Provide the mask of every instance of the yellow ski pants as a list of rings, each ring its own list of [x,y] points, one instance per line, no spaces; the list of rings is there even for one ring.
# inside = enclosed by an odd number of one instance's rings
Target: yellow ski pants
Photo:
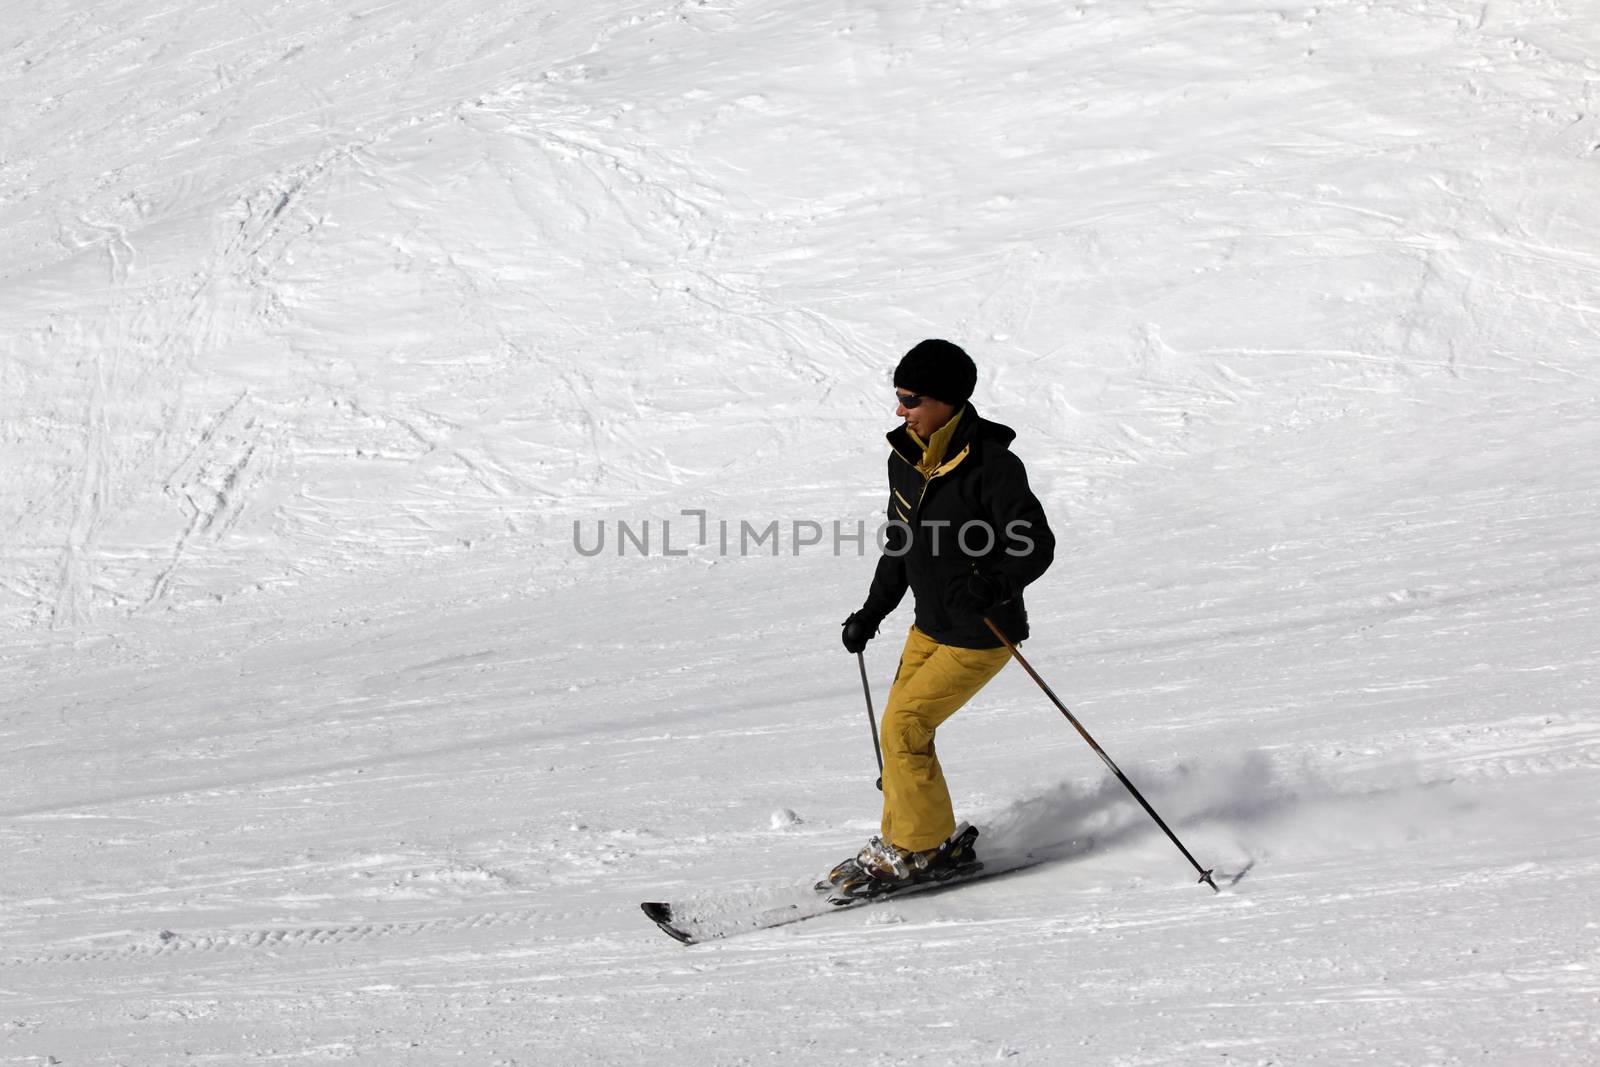
[[[908,635],[882,719],[880,737],[884,766],[881,834],[885,840],[906,850],[919,851],[936,847],[954,832],[956,825],[950,795],[934,748],[936,729],[972,698],[1012,657],[1007,647],[990,650],[960,648],[941,644],[913,625]]]

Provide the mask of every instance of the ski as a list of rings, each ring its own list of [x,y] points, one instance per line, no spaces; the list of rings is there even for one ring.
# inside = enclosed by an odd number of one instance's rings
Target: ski
[[[640,905],[643,913],[666,934],[684,944],[693,945],[758,931],[779,928],[834,913],[896,900],[915,895],[936,893],[974,882],[1025,869],[1047,861],[1049,857],[1030,855],[1019,860],[998,864],[976,863],[944,879],[916,883],[871,896],[841,899],[811,891],[788,902],[750,909],[721,910],[678,906],[668,902],[645,902]]]

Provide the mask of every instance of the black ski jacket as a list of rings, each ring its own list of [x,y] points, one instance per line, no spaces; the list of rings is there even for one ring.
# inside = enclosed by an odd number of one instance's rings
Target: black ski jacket
[[[951,598],[975,570],[991,581],[1006,599],[988,615],[1014,643],[1029,636],[1022,588],[1042,575],[1053,560],[1055,540],[1039,500],[1029,488],[1024,464],[1009,448],[1016,435],[1011,428],[982,419],[969,403],[960,417],[940,466],[926,476],[918,468],[923,452],[904,425],[889,433],[887,529],[884,545],[861,616],[873,633],[898,605],[909,587],[915,598],[915,625],[939,643],[968,648],[996,648],[1001,644],[976,613],[960,608]]]

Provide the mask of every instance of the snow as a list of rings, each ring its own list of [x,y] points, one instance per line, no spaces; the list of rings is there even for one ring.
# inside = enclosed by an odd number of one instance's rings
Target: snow
[[[1600,506],[1600,24],[1591,5],[1560,0],[1115,4],[980,0],[464,3],[173,5],[13,6],[0,48],[0,1064],[428,1063],[1594,1063],[1600,1060],[1600,637],[1594,521]],[[1225,888],[1214,896],[1015,666],[940,733],[953,791],[992,849],[1044,848],[1054,861],[991,881],[685,949],[638,914],[641,899],[758,901],[807,882],[874,831],[878,798],[858,675],[836,632],[866,591],[872,548],[832,539],[878,517],[892,363],[926,336],[959,340],[980,363],[979,408],[1009,425],[1062,541],[1057,564],[1031,592],[1031,660]],[[880,710],[907,610],[866,653]],[[779,541],[741,555],[738,532],[778,523]],[[650,522],[651,553],[616,547]]]

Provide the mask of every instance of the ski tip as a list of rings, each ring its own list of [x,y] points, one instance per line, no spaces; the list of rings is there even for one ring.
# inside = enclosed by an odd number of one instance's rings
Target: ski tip
[[[642,912],[665,933],[683,944],[692,944],[696,941],[692,936],[674,925],[671,905],[663,902],[643,902],[641,906]]]

